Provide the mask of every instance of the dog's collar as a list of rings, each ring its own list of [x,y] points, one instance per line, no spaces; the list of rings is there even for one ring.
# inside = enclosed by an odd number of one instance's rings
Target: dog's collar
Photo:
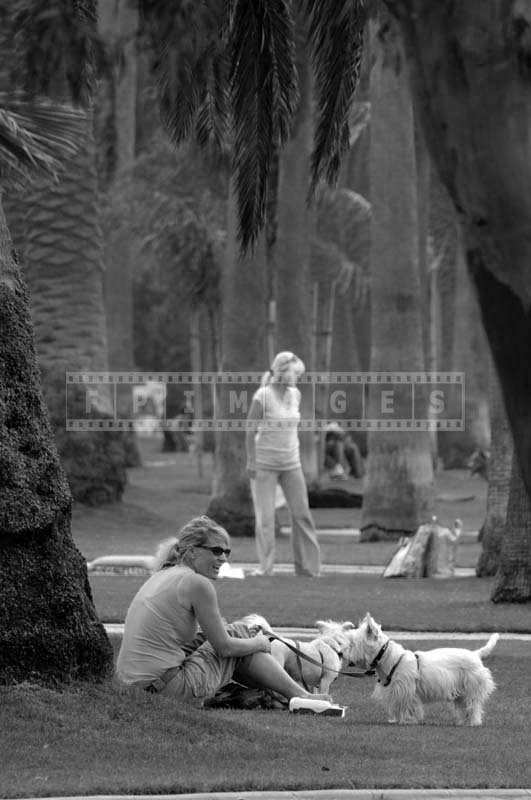
[[[388,639],[381,648],[369,666],[369,669],[374,669],[377,665],[385,653],[390,643],[390,639]]]

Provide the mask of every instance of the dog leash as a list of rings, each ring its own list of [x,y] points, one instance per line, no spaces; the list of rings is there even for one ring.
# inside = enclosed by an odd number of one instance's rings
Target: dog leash
[[[322,668],[322,663],[311,657],[295,646],[292,645],[277,635],[267,631],[263,631],[269,640],[276,640],[280,642],[297,655],[298,658],[305,660],[314,665]],[[330,667],[328,669],[336,674],[351,677],[361,678],[376,674],[373,668],[362,672],[358,671],[337,670]]]
[[[300,649],[300,643],[296,641],[296,646],[298,650],[296,657],[297,667],[299,671],[300,681],[307,692],[311,692],[305,679],[303,671],[303,667],[301,659],[301,655],[302,651]],[[320,680],[322,679],[324,672],[324,661],[321,653],[320,652],[321,662],[321,673]]]

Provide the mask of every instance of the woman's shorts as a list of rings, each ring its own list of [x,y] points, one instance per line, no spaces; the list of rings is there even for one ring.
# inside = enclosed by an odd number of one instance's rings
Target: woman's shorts
[[[241,657],[225,657],[218,655],[210,643],[206,641],[186,657],[175,675],[159,693],[174,697],[182,701],[201,705],[204,700],[214,696],[218,690],[231,681],[235,672],[245,659]],[[252,634],[243,623],[236,622],[227,626],[228,635],[238,638],[250,638]]]

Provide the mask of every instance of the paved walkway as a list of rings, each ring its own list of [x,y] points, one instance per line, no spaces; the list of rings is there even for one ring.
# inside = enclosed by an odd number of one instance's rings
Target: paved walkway
[[[385,565],[356,565],[334,564],[325,564],[321,566],[321,574],[339,574],[343,575],[354,574],[359,574],[382,575]],[[275,574],[293,574],[294,571],[293,564],[285,563],[276,563],[274,568]],[[454,573],[454,577],[470,577],[475,575],[475,569],[471,567],[456,567]],[[243,563],[230,561],[231,567],[243,569],[245,573],[250,572],[258,566],[257,563]]]
[[[354,541],[359,541],[361,534],[359,528],[347,527],[317,527],[317,533],[319,538],[336,537],[344,537],[352,539]],[[460,536],[459,542],[476,542],[478,538],[478,530],[463,530]],[[280,525],[280,535],[285,536],[291,535],[292,530],[289,525]]]
[[[99,557],[88,563],[88,569],[91,574],[96,575],[115,574],[146,575],[150,573],[154,560],[152,556],[132,555],[115,555]],[[321,574],[338,574],[342,575],[357,574],[382,575],[385,565],[365,565],[325,564],[321,566]],[[241,578],[257,568],[258,564],[254,562],[239,562],[231,561],[227,568],[233,571],[234,575],[219,576],[224,579]],[[282,575],[294,573],[293,563],[276,563],[274,569],[276,574]],[[475,569],[471,567],[455,567],[454,577],[471,577],[475,575]]]
[[[250,791],[199,793],[156,795],[106,795],[47,798],[45,800],[450,800],[519,800],[531,798],[531,789],[458,789],[363,789],[357,790],[341,789],[288,791],[266,791],[262,792]],[[26,800],[41,800],[36,798],[29,798]]]
[[[488,639],[492,632],[454,632],[418,631],[386,631],[387,635],[393,639],[405,641],[416,640],[435,640],[474,642]],[[318,633],[317,628],[307,627],[283,627],[275,626],[275,632],[284,637],[301,640],[310,640],[316,637]],[[500,640],[515,641],[531,641],[531,633],[509,633],[500,633]],[[124,623],[105,623],[104,626],[108,636],[119,637],[123,636]]]

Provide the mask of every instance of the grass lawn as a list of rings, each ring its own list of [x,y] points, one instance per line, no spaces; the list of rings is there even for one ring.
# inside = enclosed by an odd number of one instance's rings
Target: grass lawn
[[[317,581],[281,575],[270,578],[219,581],[218,587],[221,609],[229,620],[252,610],[262,613],[275,625],[313,625],[317,618],[356,619],[368,609],[389,629],[466,631],[485,630],[531,630],[531,619],[527,608],[508,604],[496,606],[489,602],[492,580],[460,578],[449,580],[395,581],[367,575],[327,575]],[[205,454],[203,476],[198,475],[197,464],[191,454],[162,454],[157,438],[140,438],[144,465],[129,471],[129,484],[121,504],[93,509],[75,506],[73,520],[73,534],[78,546],[88,560],[104,554],[151,554],[162,538],[171,534],[193,515],[204,512],[209,498],[212,470],[211,457]],[[450,523],[458,515],[463,521],[465,530],[477,529],[481,525],[485,507],[486,483],[480,479],[458,470],[440,472],[436,479],[437,512],[441,521]],[[96,606],[101,619],[108,622],[121,622],[133,596],[145,578],[130,576],[94,576],[90,578]],[[396,543],[358,543],[347,537],[326,537],[321,540],[323,563],[385,565],[396,548]],[[318,525],[329,527],[359,527],[361,513],[359,509],[315,509],[314,514]],[[253,538],[232,538],[233,562],[253,562],[256,558]],[[475,566],[481,545],[466,537],[459,547],[457,566]],[[277,541],[277,561],[292,562],[290,536],[278,536]],[[353,488],[360,490],[361,482],[351,481]]]
[[[529,715],[522,699],[527,696],[531,643],[500,641],[489,663],[499,688],[487,708],[485,725],[480,728],[455,728],[447,709],[439,705],[429,709],[424,726],[393,726],[386,724],[382,711],[370,700],[373,679],[338,679],[332,688],[335,701],[348,706],[346,719],[295,716],[283,711],[200,711],[176,706],[171,700],[141,692],[118,692],[108,682],[98,686],[75,685],[57,691],[29,684],[0,688],[0,794],[1,798],[118,793],[164,793],[277,789],[523,787],[531,785],[528,746],[530,735]],[[265,579],[221,580],[217,585],[222,612],[229,620],[255,609],[276,625],[309,625],[323,617],[355,620],[369,609],[386,629],[531,631],[529,607],[491,604],[488,599],[492,581],[473,579],[394,581],[366,575],[328,575],[316,581],[283,575]],[[106,554],[151,554],[162,538],[174,533],[189,518],[205,511],[210,493],[211,461],[206,456],[201,477],[191,454],[162,454],[157,439],[140,439],[145,465],[129,471],[130,481],[121,504],[95,509],[75,506],[72,526],[74,539],[87,560]],[[486,483],[458,471],[438,474],[436,513],[445,524],[460,516],[467,530],[479,529],[485,510]],[[132,597],[145,577],[92,575],[90,580],[100,619],[121,622]],[[359,544],[340,537],[321,541],[325,563],[385,564],[396,547],[394,543]],[[359,509],[318,510],[313,515],[321,527],[359,527]],[[249,539],[233,539],[234,561],[254,561],[254,542]],[[459,547],[459,566],[472,566],[480,547],[468,540]],[[291,561],[289,538],[278,538],[278,561]],[[407,642],[407,647],[425,649],[443,643]]]
[[[370,700],[373,679],[354,680],[342,677],[333,686],[335,701],[349,706],[345,719],[295,716],[283,711],[201,711],[179,708],[169,700],[141,692],[117,694],[109,685],[72,687],[60,692],[25,685],[0,689],[0,797],[127,793],[159,793],[273,789],[378,788],[525,787],[531,785],[528,745],[531,731],[527,709],[521,699],[527,695],[531,644],[501,642],[489,662],[498,686],[487,708],[485,722],[482,728],[457,728],[450,724],[450,712],[441,705],[430,706],[424,726],[393,726],[386,724],[382,710]],[[408,646],[425,650],[436,643],[411,642]]]
[[[87,560],[103,555],[116,554],[152,554],[162,539],[173,534],[190,518],[206,510],[211,490],[212,464],[210,454],[204,455],[203,476],[198,475],[196,462],[191,454],[165,454],[160,452],[160,444],[156,438],[140,438],[144,466],[128,470],[129,482],[121,503],[92,509],[76,503],[73,511],[72,530],[75,541]],[[486,498],[486,483],[477,477],[471,477],[463,470],[441,471],[436,478],[436,512],[441,522],[449,524],[458,516],[463,520],[465,530],[478,530],[483,521]],[[386,564],[396,549],[396,543],[358,543],[349,538],[328,536],[321,539],[323,564]],[[313,509],[316,526],[334,528],[345,527],[358,528],[361,520],[361,509]],[[253,538],[233,538],[233,561],[252,562],[257,559]],[[468,538],[458,548],[457,567],[473,567],[477,561],[481,546]],[[289,535],[277,538],[277,562],[291,562],[293,557]],[[358,491],[362,491],[362,482],[350,480],[339,485]],[[283,508],[279,514],[282,524],[289,522],[287,513]]]
[[[252,611],[263,614],[273,626],[313,626],[317,619],[327,618],[357,621],[368,609],[385,629],[420,631],[431,630],[473,632],[494,630],[527,632],[531,630],[531,611],[528,604],[493,604],[488,600],[493,579],[461,578],[451,579],[389,580],[370,575],[328,575],[314,579],[281,575],[268,578],[225,579],[216,582],[221,611],[229,621]],[[101,619],[106,622],[122,622],[131,599],[146,578],[137,576],[90,576],[96,608]]]

